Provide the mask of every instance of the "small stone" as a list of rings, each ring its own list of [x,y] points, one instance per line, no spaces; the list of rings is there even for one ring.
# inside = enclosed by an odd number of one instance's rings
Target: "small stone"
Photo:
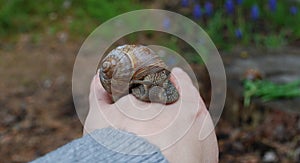
[[[63,75],[59,76],[56,80],[56,84],[61,85],[66,81],[66,77]]]
[[[57,15],[55,12],[51,12],[49,15],[49,19],[52,21],[56,20],[58,16]]]
[[[273,151],[269,151],[265,153],[263,157],[263,162],[269,163],[273,162],[277,162],[278,160],[278,158],[275,152]]]
[[[300,162],[300,147],[296,148],[296,149],[294,153],[294,161],[296,162]]]
[[[243,51],[240,53],[240,57],[243,58],[248,58],[249,56],[248,52],[247,51]]]
[[[27,105],[25,102],[21,102],[20,104],[20,108],[24,114],[25,111],[26,113],[25,109],[26,111]]]
[[[63,8],[67,9],[70,8],[70,7],[72,3],[70,0],[65,0],[63,3]]]
[[[9,125],[13,123],[17,120],[17,117],[9,114],[7,115],[3,118],[2,123],[5,125]]]
[[[300,119],[299,117],[297,124],[297,128],[300,132]]]
[[[232,147],[235,151],[240,152],[244,151],[244,145],[240,142],[234,142],[232,145]]]
[[[283,140],[286,138],[286,132],[285,128],[283,124],[280,124],[276,126],[274,130],[274,134],[273,132],[275,138],[278,140],[282,141]]]
[[[57,37],[58,37],[58,38],[61,43],[65,43],[68,39],[68,34],[65,32],[60,32]]]
[[[43,82],[43,87],[46,88],[50,88],[52,85],[52,81],[48,79]]]

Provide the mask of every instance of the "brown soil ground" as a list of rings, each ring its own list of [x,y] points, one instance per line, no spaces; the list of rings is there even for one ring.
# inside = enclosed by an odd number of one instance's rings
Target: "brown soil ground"
[[[82,126],[76,114],[72,99],[71,82],[73,64],[78,51],[83,41],[79,41],[75,42],[62,40],[57,38],[44,38],[37,42],[32,41],[31,35],[23,35],[15,42],[2,42],[0,45],[0,74],[1,78],[0,87],[0,154],[1,162],[27,162],[45,154],[77,138],[81,137],[82,133]],[[273,152],[276,156],[278,161],[288,162],[295,160],[293,153],[300,144],[299,133],[300,135],[300,120],[299,116],[275,111],[271,111],[263,113],[263,119],[259,125],[254,125],[250,124],[246,121],[239,121],[237,116],[232,121],[232,115],[228,115],[226,111],[234,106],[230,105],[225,111],[222,117],[217,126],[217,135],[219,140],[220,156],[220,162],[261,162],[266,152]],[[202,95],[208,94],[205,88],[210,86],[203,83],[200,86],[200,90],[204,91]],[[205,80],[203,70],[197,70],[198,76],[203,77],[201,81]],[[208,99],[209,95],[203,98]]]
[[[81,136],[82,130],[82,126],[77,117],[73,104],[71,88],[71,80],[73,63],[81,43],[61,42],[57,39],[42,40],[40,43],[32,43],[30,35],[23,35],[17,42],[9,44],[9,43],[1,44],[0,57],[0,74],[1,78],[0,87],[0,147],[0,154],[1,162],[26,162],[53,150],[62,145],[72,140]]]

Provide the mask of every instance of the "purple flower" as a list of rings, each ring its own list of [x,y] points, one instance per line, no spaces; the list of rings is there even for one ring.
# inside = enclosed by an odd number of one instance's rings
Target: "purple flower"
[[[228,14],[233,14],[234,10],[234,4],[232,0],[226,0],[225,5],[224,6]]]
[[[291,6],[290,8],[290,12],[292,15],[296,15],[298,12],[298,8],[295,6]]]
[[[239,5],[241,5],[243,2],[243,0],[236,0],[236,4]]]
[[[163,28],[165,29],[169,29],[171,25],[170,26],[171,22],[170,20],[167,16],[165,19],[164,17],[163,24]]]
[[[252,20],[257,20],[259,18],[260,12],[258,7],[259,6],[255,4],[255,5],[252,6],[250,16]]]
[[[183,7],[187,7],[189,4],[189,0],[181,0],[181,6]]]
[[[204,6],[206,14],[209,16],[211,16],[213,13],[213,4],[210,2],[206,2]]]
[[[273,13],[276,9],[277,5],[277,1],[275,0],[269,0],[268,2],[269,8]]]
[[[237,28],[235,31],[235,36],[239,39],[243,38],[242,37],[242,30],[241,32],[240,28]]]
[[[196,4],[194,7],[193,11],[193,15],[195,19],[197,19],[201,18],[202,14],[201,7],[199,4]]]

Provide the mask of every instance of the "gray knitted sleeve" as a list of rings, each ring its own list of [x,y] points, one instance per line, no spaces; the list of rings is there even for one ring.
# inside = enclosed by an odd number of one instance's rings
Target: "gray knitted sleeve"
[[[131,133],[111,128],[103,128],[95,131],[81,138],[75,140],[49,153],[44,156],[32,161],[32,163],[57,162],[70,163],[79,162],[122,163],[139,163],[143,162],[160,163],[166,163],[168,162],[159,149],[155,146],[151,144],[146,140]]]

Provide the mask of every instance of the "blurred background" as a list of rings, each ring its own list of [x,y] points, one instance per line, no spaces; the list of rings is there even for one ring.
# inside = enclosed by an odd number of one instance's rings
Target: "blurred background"
[[[228,86],[226,104],[221,118],[217,126],[216,131],[219,142],[220,162],[300,162],[300,49],[300,0],[223,0],[219,1],[205,0],[124,0],[120,1],[112,0],[51,0],[47,1],[39,0],[34,1],[16,0],[0,0],[0,148],[0,157],[2,162],[27,162],[82,136],[82,125],[77,117],[73,103],[71,88],[71,81],[73,65],[78,51],[87,36],[99,25],[109,19],[122,13],[138,9],[151,8],[165,9],[184,15],[200,25],[209,35],[219,50],[225,66]],[[184,57],[190,64],[197,76],[201,94],[208,106],[210,101],[210,80],[206,69],[201,58],[193,57],[195,52],[190,46],[179,38],[161,32],[145,31],[131,34],[117,41],[114,45],[131,44],[156,44],[164,46],[176,51]],[[167,28],[171,25],[167,19],[161,23]]]

